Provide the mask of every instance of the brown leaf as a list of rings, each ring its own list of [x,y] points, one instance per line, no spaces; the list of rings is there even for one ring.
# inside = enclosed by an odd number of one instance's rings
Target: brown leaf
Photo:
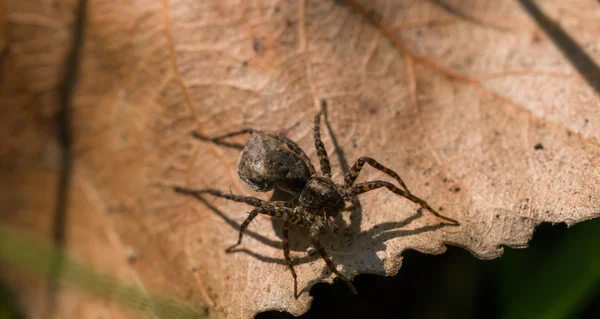
[[[109,266],[125,278],[136,278],[146,287],[196,303],[208,304],[220,318],[247,318],[260,311],[279,308],[297,315],[307,311],[311,299],[306,291],[316,282],[334,280],[321,259],[307,255],[307,231],[293,230],[291,242],[300,287],[307,290],[295,301],[291,277],[283,258],[279,222],[265,217],[250,227],[239,252],[228,254],[224,249],[235,243],[247,206],[207,197],[203,203],[154,185],[166,182],[270,198],[253,192],[236,176],[237,151],[193,139],[189,132],[196,130],[212,135],[247,127],[284,133],[296,142],[315,160],[311,124],[321,99],[328,100],[330,127],[349,164],[362,155],[372,156],[398,172],[411,190],[443,214],[460,221],[460,227],[442,227],[433,215],[418,212],[415,205],[384,190],[362,195],[362,213],[339,217],[340,231],[323,235],[325,246],[340,270],[350,277],[359,273],[396,274],[402,262],[401,252],[408,249],[435,254],[443,253],[447,244],[460,246],[485,259],[501,256],[502,246],[525,247],[536,225],[542,222],[574,224],[600,215],[600,107],[598,69],[597,1],[587,0],[573,4],[562,1],[490,1],[452,2],[445,0],[417,1],[299,1],[226,3],[222,1],[117,1],[89,3],[84,48],[72,113],[74,167],[70,195],[68,233],[90,236],[66,236],[69,249],[100,268]],[[3,127],[2,132],[11,139],[7,153],[14,159],[29,159],[40,167],[39,148],[43,157],[53,153],[21,137],[30,134],[34,140],[47,135],[27,131],[19,134]],[[325,130],[324,140],[332,159],[335,180],[341,181],[343,168],[335,153],[333,137]],[[5,187],[12,189],[34,170],[22,169],[16,177],[3,180]],[[53,206],[52,196],[23,197],[37,207]],[[132,265],[127,263],[123,247],[132,247],[140,258]],[[386,179],[381,173],[367,167],[361,180]],[[38,69],[10,76],[31,76],[30,81],[45,79]],[[33,216],[43,211],[29,208],[22,215]],[[48,229],[48,218],[34,229]],[[30,219],[23,218],[13,223],[25,226]],[[30,116],[39,110],[24,109],[22,113]],[[16,50],[15,60],[28,56]],[[31,47],[32,52],[45,52],[43,47]],[[10,101],[15,109],[26,102]],[[25,28],[19,20],[10,27]],[[50,91],[57,86],[42,81]]]

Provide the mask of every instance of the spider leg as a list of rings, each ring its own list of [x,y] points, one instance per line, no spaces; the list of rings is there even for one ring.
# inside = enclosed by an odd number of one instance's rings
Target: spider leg
[[[392,192],[409,200],[419,205],[437,217],[444,220],[451,222],[456,225],[459,225],[459,222],[453,219],[441,215],[431,207],[429,206],[427,202],[420,198],[415,196],[410,193],[400,189],[394,185],[388,182],[384,181],[369,181],[371,182],[360,183],[353,186],[348,190],[345,196],[350,197],[365,193],[373,190],[385,187]]]
[[[352,212],[356,209],[361,207],[361,205],[357,197],[355,196],[353,196],[344,200],[349,201],[350,201],[350,205],[346,207],[344,207],[343,211],[348,211]]]
[[[227,249],[230,249],[241,244],[242,242],[243,235],[245,231],[254,218],[260,213],[267,213],[263,211],[263,208],[257,208],[253,210],[252,210],[244,221],[240,226],[239,234],[237,243],[229,248]]]
[[[242,243],[243,234],[248,227],[251,222],[259,214],[264,214],[277,217],[285,214],[283,207],[273,207],[267,206],[265,207],[258,207],[251,211],[247,217],[240,226],[239,234],[237,243],[227,248],[226,251],[229,251],[238,246]]]
[[[320,126],[320,119],[322,112],[321,111],[315,115],[314,122],[314,137],[315,145],[321,168],[323,175],[331,177],[331,170],[330,163],[327,152],[321,139]],[[324,99],[322,102],[322,108],[325,109],[326,107],[326,102]]]
[[[229,194],[224,193],[218,190],[212,189],[192,189],[179,186],[172,186],[176,192],[197,197],[203,194],[210,194],[214,196],[232,200],[232,201],[245,203],[255,207],[267,207],[270,205],[267,202],[260,199],[254,197]]]
[[[406,185],[400,177],[396,172],[390,169],[379,163],[375,159],[368,157],[360,157],[354,164],[348,174],[346,174],[344,182],[346,187],[350,188],[354,183],[358,176],[365,163],[369,164],[374,168],[382,172],[395,179],[402,187],[406,193],[410,195],[411,193]]]
[[[284,213],[283,217],[284,221],[282,228],[282,235],[284,255],[287,264],[292,274],[294,283],[294,296],[297,300],[298,297],[297,286],[297,275],[293,266],[292,261],[290,256],[289,241],[289,225],[288,214]]]
[[[342,274],[337,270],[335,264],[331,260],[324,249],[318,237],[324,224],[319,223],[315,223],[310,229],[310,237],[313,245],[320,255],[322,259],[326,262],[326,264],[330,270],[334,273],[342,280],[346,282],[353,294],[357,294],[356,290],[352,283]]]

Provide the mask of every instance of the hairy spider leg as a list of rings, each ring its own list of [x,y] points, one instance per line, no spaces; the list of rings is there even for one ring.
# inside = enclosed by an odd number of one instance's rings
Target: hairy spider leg
[[[210,194],[214,196],[219,197],[225,198],[237,202],[241,202],[256,207],[268,207],[273,206],[260,199],[254,197],[237,195],[233,194],[229,194],[213,189],[192,189],[179,186],[173,186],[174,190],[179,193],[190,195],[198,198],[202,194]]]
[[[374,190],[385,187],[392,192],[409,200],[419,205],[437,217],[444,220],[451,222],[456,225],[459,225],[459,222],[455,220],[448,217],[443,216],[436,212],[433,208],[428,205],[428,203],[420,198],[413,195],[412,194],[400,189],[394,185],[388,182],[384,181],[369,181],[371,182],[360,183],[353,186],[348,190],[345,196],[347,198],[368,192]]]
[[[321,168],[323,175],[330,177],[332,176],[331,171],[330,163],[327,152],[323,143],[321,139],[320,124],[320,119],[322,112],[321,111],[315,115],[314,120],[314,139],[315,145]],[[326,102],[322,100],[322,108],[326,108]]]
[[[284,220],[282,228],[282,236],[284,255],[287,264],[291,272],[293,277],[294,287],[294,296],[296,299],[299,297],[297,289],[297,275],[293,266],[292,261],[290,256],[289,241],[289,225],[288,214],[284,212],[283,218]]]
[[[396,172],[385,166],[381,164],[374,159],[369,157],[360,157],[354,164],[351,169],[349,173],[345,175],[344,182],[346,187],[349,188],[353,185],[365,163],[395,179],[402,187],[407,194],[411,194],[408,188],[401,178]]]
[[[177,186],[174,186],[175,191],[184,194],[191,195],[198,198],[202,194],[210,194],[214,196],[220,197],[234,201],[248,204],[257,207],[256,209],[252,210],[240,226],[239,234],[237,243],[226,249],[229,250],[241,244],[244,232],[255,217],[259,214],[263,214],[275,217],[280,217],[285,215],[290,209],[284,206],[285,202],[278,201],[274,202],[268,202],[252,197],[230,194],[226,194],[220,191],[211,189],[190,189]]]
[[[281,207],[276,207],[267,206],[263,207],[259,207],[251,211],[247,217],[244,221],[240,226],[239,235],[237,243],[229,248],[228,249],[234,248],[242,243],[243,234],[249,225],[255,217],[259,214],[263,214],[276,217],[285,216],[287,208]]]
[[[350,205],[344,207],[343,211],[349,211],[351,212],[355,210],[356,209],[361,208],[361,205],[359,200],[358,197],[354,196],[352,196],[350,197],[344,198],[345,203],[346,202],[350,202]]]
[[[240,226],[238,241],[233,245],[226,250],[230,250],[235,247],[241,245],[244,232],[255,217],[260,213],[267,213],[262,211],[264,209],[259,207],[260,208],[256,208],[250,212],[246,218]]]
[[[196,197],[206,193],[211,195],[228,199],[233,201],[245,203],[257,207],[257,208],[251,211],[248,216],[241,225],[239,233],[238,240],[236,244],[228,248],[228,250],[241,244],[244,232],[255,217],[259,214],[264,214],[276,217],[283,217],[284,220],[282,232],[283,242],[284,256],[293,277],[294,283],[294,296],[298,299],[297,282],[297,275],[293,266],[290,255],[289,242],[289,208],[285,207],[283,202],[274,202],[274,207],[269,203],[256,198],[231,194],[226,194],[220,191],[211,189],[190,189],[177,186],[174,186],[175,191]],[[334,267],[334,273],[346,280]],[[324,255],[324,258],[328,261],[327,255]],[[332,262],[329,260],[328,266]],[[299,221],[297,224],[301,224]]]
[[[321,257],[325,262],[329,269],[338,276],[341,280],[345,281],[348,286],[353,294],[359,294],[351,282],[341,273],[337,270],[335,264],[331,260],[322,245],[318,237],[324,225],[323,223],[317,222],[311,226],[310,231],[310,236],[313,246],[317,250]]]
[[[224,139],[236,136],[245,134],[262,133],[274,137],[283,143],[290,148],[290,150],[302,158],[302,160],[309,164],[309,169],[311,175],[317,173],[314,166],[306,154],[295,142],[288,138],[280,134],[265,133],[265,132],[248,128],[246,128],[239,131],[236,131],[213,137],[207,137],[202,135],[195,131],[192,132],[193,136],[198,139],[212,142],[219,145],[241,149],[245,146],[243,145],[221,141]]]

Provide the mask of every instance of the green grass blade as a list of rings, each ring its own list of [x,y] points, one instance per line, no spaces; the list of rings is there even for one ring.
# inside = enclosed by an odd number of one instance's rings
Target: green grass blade
[[[553,251],[546,255],[543,260],[537,262],[538,267],[532,270],[525,276],[512,266],[522,264],[515,260],[521,260],[523,256],[516,256],[520,254],[526,254],[526,251],[507,251],[505,263],[506,269],[504,277],[503,302],[500,306],[502,313],[501,318],[537,318],[552,319],[577,318],[585,305],[593,298],[597,288],[600,284],[600,220],[583,222],[569,229],[564,241],[558,244]]]
[[[96,271],[89,266],[76,262],[62,250],[41,241],[28,238],[0,224],[0,259],[5,261],[29,273],[49,278],[52,277],[51,264],[57,258],[61,258],[62,262],[61,272],[56,280],[94,295],[120,304],[129,308],[138,310],[154,317],[167,319],[174,318],[193,318],[198,319],[206,317],[206,311],[197,309],[167,297],[144,292],[132,285],[123,284],[113,277]]]

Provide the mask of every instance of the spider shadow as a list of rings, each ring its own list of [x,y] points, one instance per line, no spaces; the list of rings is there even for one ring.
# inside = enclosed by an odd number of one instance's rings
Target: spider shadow
[[[341,170],[345,177],[350,171],[350,166],[345,155],[344,151],[341,147],[329,121],[329,116],[327,104],[323,102],[322,106],[324,121],[325,126],[326,126],[332,141],[334,148],[333,152],[336,156],[339,162]],[[346,225],[344,220],[336,216],[336,222],[342,228],[349,229],[356,233],[360,232],[360,227],[362,223],[362,209],[358,198],[356,198],[358,206],[351,214],[350,225]]]
[[[308,230],[295,227],[290,228],[290,238],[293,238],[290,243],[290,251],[304,251],[309,247],[310,243],[308,239]],[[197,197],[198,200],[220,218],[235,231],[232,235],[232,240],[237,239],[237,235],[242,223],[236,221],[228,216],[208,200],[201,197]],[[282,242],[280,241],[272,240],[258,233],[247,228],[244,233],[244,238],[250,237],[265,245],[273,248],[282,249]],[[258,255],[250,250],[245,248],[241,248],[247,240],[244,240],[241,245],[231,245],[226,250],[227,253],[245,252],[248,254],[266,262],[282,263],[285,264],[284,260],[275,259]],[[280,239],[282,238],[281,233],[283,222],[282,218],[271,218],[278,227],[274,227],[277,229],[276,234]],[[296,240],[297,238],[301,240]]]
[[[406,237],[436,230],[446,227],[459,226],[454,224],[440,223],[432,225],[427,225],[412,229],[401,229],[423,216],[423,211],[420,207],[416,213],[398,222],[388,222],[379,224],[366,231],[355,233],[349,228],[337,232],[325,234],[320,238],[328,253],[336,265],[343,265],[343,269],[356,269],[357,262],[360,266],[367,265],[367,271],[359,274],[378,274],[385,273],[384,262],[375,254],[379,251],[385,251],[386,247],[385,242],[393,238]],[[288,268],[285,259],[264,256],[246,248],[238,248],[228,251],[228,253],[244,253],[263,262],[277,264]],[[315,284],[320,283],[331,275],[329,268],[323,263],[320,276],[310,280],[298,293],[309,292]],[[311,254],[305,253],[302,257],[291,257],[295,266],[316,261],[322,258],[317,254]],[[306,241],[309,236],[294,236],[290,232],[290,248],[297,247]],[[344,250],[351,247],[355,243],[359,243],[362,248],[359,252],[352,252],[350,258],[346,258]],[[291,249],[297,251],[303,249]],[[340,280],[338,277],[333,280]],[[292,246],[294,242],[298,244]]]
[[[375,254],[379,251],[384,251],[386,248],[385,241],[400,237],[406,237],[436,230],[446,227],[459,226],[454,224],[440,223],[409,229],[401,229],[423,217],[423,209],[419,208],[416,213],[400,221],[377,224],[367,231],[354,231],[353,227],[340,228],[335,232],[328,231],[324,234],[320,238],[328,253],[333,258],[336,265],[343,265],[347,270],[350,263],[356,264],[356,258],[344,258],[349,249],[357,243],[364,248],[359,251],[354,250],[351,255],[360,255],[359,263],[368,265],[373,273],[380,273],[385,271],[383,261]],[[305,252],[310,245],[308,229],[294,227],[290,228],[290,251],[304,253],[301,257],[292,258],[295,266],[315,261],[321,258],[318,254],[309,254]],[[226,249],[227,254],[243,253],[263,262],[287,266],[282,252],[281,258],[276,258],[265,256],[244,247],[242,242],[241,246],[233,245]],[[235,232],[239,231],[241,224],[232,219],[207,200],[200,197],[200,201],[228,224]],[[251,237],[263,244],[282,251],[282,241],[272,240],[251,230],[247,229],[243,237]],[[323,266],[320,277],[311,281],[304,287],[311,287],[331,274],[326,265]],[[272,218],[275,232],[280,239],[283,220],[279,218]],[[350,225],[357,224],[353,218],[358,215],[362,216],[362,206],[358,205],[350,214],[351,221]],[[285,192],[276,190],[273,195],[272,200],[285,200],[289,195]],[[335,222],[343,221],[340,213]],[[303,288],[301,293],[307,288]]]
[[[416,213],[401,221],[395,222],[388,222],[379,224],[366,231],[355,233],[349,228],[345,229],[341,229],[337,232],[330,232],[323,235],[320,238],[326,248],[327,252],[341,262],[336,261],[336,264],[343,265],[347,263],[343,258],[336,258],[344,255],[344,251],[353,246],[354,243],[359,242],[361,246],[366,248],[358,252],[360,255],[361,263],[365,263],[378,270],[384,270],[382,261],[376,254],[376,252],[385,250],[386,246],[384,242],[391,239],[416,235],[421,233],[433,231],[446,227],[458,226],[453,224],[441,223],[419,227],[418,228],[406,230],[402,228],[421,218],[423,215],[422,209],[418,209]],[[246,248],[236,248],[228,251],[228,253],[245,253],[263,262],[287,265],[283,258],[274,258],[261,255]],[[300,236],[294,236],[290,232],[290,248],[294,247],[293,251],[300,251],[304,252],[305,248],[309,246],[308,235]],[[293,258],[294,265],[299,265],[315,261],[321,257],[317,254],[306,254],[301,257]],[[322,274],[324,276],[329,275],[329,270],[324,264]],[[321,281],[316,278],[315,283]]]
[[[229,225],[232,229],[236,230],[236,239],[237,237],[237,231],[239,231],[241,224],[232,219],[207,200],[201,197],[197,197],[198,200]],[[244,237],[251,237],[265,245],[276,248],[282,248],[281,242],[272,240],[251,230],[247,229],[244,233]],[[231,251],[234,246],[232,246],[227,250]]]

